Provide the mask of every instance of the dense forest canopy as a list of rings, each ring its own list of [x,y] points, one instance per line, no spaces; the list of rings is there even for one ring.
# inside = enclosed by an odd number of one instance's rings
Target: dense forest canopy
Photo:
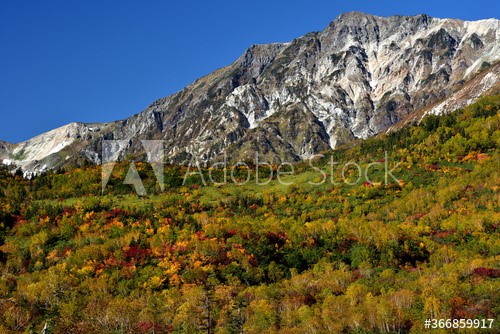
[[[122,183],[129,163],[121,163],[116,166],[105,190],[101,195],[101,166],[91,166],[41,175],[29,181],[1,170],[0,179],[0,333],[20,333],[39,332],[47,324],[47,333],[423,333],[425,319],[495,319],[493,325],[498,331],[500,310],[500,207],[499,203],[500,185],[500,95],[495,95],[446,116],[427,116],[423,121],[393,133],[366,140],[351,147],[328,153],[313,163],[323,174],[306,163],[295,164],[293,174],[284,176],[285,183],[275,178],[264,187],[250,181],[245,184],[202,185],[197,174],[184,179],[186,167],[168,165],[165,169],[165,191],[161,191],[152,169],[145,163],[135,163],[149,195],[137,197],[132,186]],[[331,170],[331,160],[338,162],[356,162],[364,169],[372,162],[397,161],[396,181],[384,182],[384,170],[380,165],[372,168],[371,180],[359,179],[357,168]],[[220,179],[222,170],[203,170]],[[495,329],[473,329],[468,332],[487,333]],[[242,169],[237,176],[245,178],[247,171]]]

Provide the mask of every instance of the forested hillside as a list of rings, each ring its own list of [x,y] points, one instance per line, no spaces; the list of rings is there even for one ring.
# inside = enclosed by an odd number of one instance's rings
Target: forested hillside
[[[418,333],[431,331],[423,328],[425,319],[494,319],[493,328],[500,329],[500,201],[500,95],[492,96],[447,116],[428,116],[419,124],[333,152],[325,153],[325,158],[294,165],[294,173],[276,178],[277,166],[272,171],[262,166],[260,177],[272,179],[267,185],[257,185],[254,174],[247,184],[203,184],[200,175],[192,175],[183,183],[187,167],[167,166],[165,170],[165,191],[161,191],[151,167],[145,163],[135,163],[149,195],[139,198],[130,185],[122,184],[129,165],[118,163],[102,196],[100,165],[42,175],[30,181],[3,171],[0,178],[0,333],[38,333],[47,323],[47,333]],[[221,182],[224,173],[221,169],[203,171]],[[245,180],[248,171],[240,167],[235,174],[238,180]],[[468,329],[467,333],[489,333],[496,329]],[[386,164],[395,176],[385,179]],[[353,163],[342,171],[343,164],[356,161],[363,173]],[[371,164],[367,181],[364,170]]]

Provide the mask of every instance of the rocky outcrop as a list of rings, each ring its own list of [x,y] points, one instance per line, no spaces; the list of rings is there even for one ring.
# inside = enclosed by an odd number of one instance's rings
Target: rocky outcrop
[[[144,154],[139,141],[145,139],[162,139],[165,144],[165,155],[169,163],[185,163],[194,158],[203,163],[220,159],[224,151],[229,159],[236,160],[254,156],[256,151],[270,160],[283,160],[296,161],[349,142],[357,138],[366,138],[386,130],[415,111],[444,99],[462,86],[480,70],[489,71],[498,60],[500,53],[500,21],[493,19],[471,22],[449,19],[437,19],[425,15],[381,17],[354,12],[341,15],[320,32],[313,32],[289,42],[252,46],[232,64],[199,79],[181,91],[155,102],[144,111],[125,120],[103,125],[71,125],[55,130],[58,134],[32,140],[16,145],[5,158],[25,168],[31,168],[29,160],[37,160],[39,165],[46,154],[53,156],[58,151],[60,164],[69,156],[83,156],[95,163],[99,162],[100,144],[103,139],[128,140],[128,145],[123,154]],[[98,132],[89,131],[90,127],[100,127]],[[498,75],[487,80],[498,80]],[[51,167],[59,165],[51,161]],[[23,151],[25,156],[16,156]]]

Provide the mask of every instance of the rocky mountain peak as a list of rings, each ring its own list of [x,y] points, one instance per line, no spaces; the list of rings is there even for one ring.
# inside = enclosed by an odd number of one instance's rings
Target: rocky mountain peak
[[[179,92],[154,102],[144,111],[125,120],[101,126],[98,133],[94,133],[86,126],[75,132],[71,132],[67,144],[57,154],[49,149],[44,151],[48,156],[36,155],[37,162],[49,159],[51,168],[62,165],[61,156],[79,156],[98,162],[100,143],[103,139],[119,139],[128,141],[127,153],[140,154],[140,139],[160,139],[165,141],[165,155],[170,163],[187,163],[193,159],[206,163],[219,159],[224,152],[232,160],[250,158],[257,151],[269,160],[284,160],[295,161],[347,143],[357,138],[366,138],[388,129],[415,111],[445,99],[465,87],[465,83],[481,71],[492,72],[491,76],[471,95],[466,95],[469,102],[497,84],[496,64],[500,56],[500,21],[492,19],[471,22],[451,19],[436,19],[426,15],[382,17],[355,12],[339,15],[323,31],[310,33],[286,43],[277,43],[251,46],[233,63],[197,80]],[[63,140],[58,136],[36,138],[13,147],[4,144],[0,150],[0,157],[20,166],[34,166],[30,161],[15,159],[20,147],[37,151],[40,140],[47,141]]]

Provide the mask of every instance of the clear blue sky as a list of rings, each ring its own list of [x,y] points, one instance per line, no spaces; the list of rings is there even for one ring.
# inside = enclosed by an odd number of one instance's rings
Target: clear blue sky
[[[18,142],[73,121],[90,122],[104,122],[125,118],[142,110],[155,100],[180,90],[195,79],[232,62],[251,44],[288,41],[311,31],[321,30],[340,13],[354,10],[385,16],[397,14],[410,15],[424,13],[438,17],[451,17],[470,20],[499,17],[500,1],[378,0],[328,0],[286,1],[276,0],[236,1],[214,0],[210,1],[126,0],[52,0],[46,1],[2,0],[0,6],[0,140]]]

